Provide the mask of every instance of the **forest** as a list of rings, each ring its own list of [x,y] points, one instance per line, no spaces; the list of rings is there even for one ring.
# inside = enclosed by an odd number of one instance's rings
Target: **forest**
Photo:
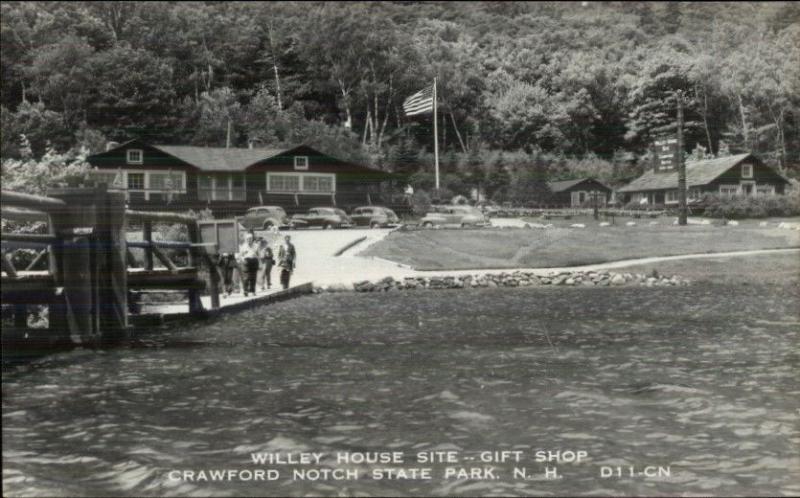
[[[437,78],[439,97],[439,148],[445,186],[455,193],[478,181],[497,193],[527,178],[565,179],[590,174],[615,184],[633,178],[648,166],[648,150],[654,138],[675,133],[676,91],[685,94],[685,154],[701,157],[749,150],[794,178],[800,170],[800,4],[792,2],[760,3],[652,2],[95,2],[2,2],[2,158],[41,157],[48,152],[101,151],[107,142],[139,138],[158,143],[245,147],[307,143],[340,157],[411,176],[420,188],[432,185],[433,143],[431,115],[405,117],[401,102]]]

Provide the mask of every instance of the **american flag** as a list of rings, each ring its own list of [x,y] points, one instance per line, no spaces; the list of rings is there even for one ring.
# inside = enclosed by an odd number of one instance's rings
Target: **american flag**
[[[433,84],[416,93],[406,99],[403,104],[403,109],[407,117],[425,113],[433,111],[434,89]]]

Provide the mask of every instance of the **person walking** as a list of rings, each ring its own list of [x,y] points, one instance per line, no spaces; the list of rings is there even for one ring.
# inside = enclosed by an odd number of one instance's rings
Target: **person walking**
[[[261,290],[264,291],[267,289],[271,288],[271,271],[275,261],[273,252],[269,245],[268,241],[264,238],[259,238],[259,249],[258,253],[259,257],[259,276],[258,280],[261,284]]]
[[[288,289],[291,275],[296,265],[296,251],[294,246],[291,242],[291,236],[285,236],[283,244],[280,246],[278,254],[279,263],[278,264],[281,268],[280,279],[283,289]]]
[[[246,233],[244,243],[240,246],[239,255],[244,265],[245,274],[243,280],[243,289],[245,298],[251,291],[255,296],[256,290],[256,282],[259,264],[258,253],[258,246],[254,240],[253,234]]]
[[[224,294],[228,297],[232,294],[234,286],[233,278],[234,272],[237,266],[236,258],[231,253],[222,253],[219,259],[218,266],[222,274]]]

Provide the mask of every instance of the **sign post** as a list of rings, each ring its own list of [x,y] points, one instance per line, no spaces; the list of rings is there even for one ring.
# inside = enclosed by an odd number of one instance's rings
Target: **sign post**
[[[676,95],[677,103],[677,145],[678,187],[679,213],[679,225],[683,226],[687,225],[686,175],[686,169],[683,154],[683,94],[681,90],[678,90]]]

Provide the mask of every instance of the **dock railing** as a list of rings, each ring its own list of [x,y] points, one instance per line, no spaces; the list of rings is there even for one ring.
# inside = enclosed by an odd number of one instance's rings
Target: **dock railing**
[[[184,214],[126,210],[124,194],[101,187],[51,190],[44,196],[2,191],[0,202],[2,218],[14,221],[46,221],[48,233],[2,233],[2,304],[13,306],[15,335],[26,336],[29,306],[48,306],[48,341],[93,344],[120,339],[129,335],[130,292],[134,290],[178,290],[187,292],[190,314],[205,313],[200,294],[207,284],[200,276],[199,266],[204,262],[209,270],[211,309],[219,308],[219,282],[215,264],[206,249],[209,244],[201,242],[196,218]],[[153,239],[154,223],[177,223],[187,226],[188,241]],[[9,253],[20,248],[33,248],[39,251],[24,270],[16,268]],[[142,241],[127,241],[129,221],[142,225]],[[169,255],[177,251],[187,251],[186,266],[178,266]],[[130,249],[144,249],[143,267],[139,269]],[[46,271],[34,270],[47,259]],[[155,267],[156,258],[164,267]]]

